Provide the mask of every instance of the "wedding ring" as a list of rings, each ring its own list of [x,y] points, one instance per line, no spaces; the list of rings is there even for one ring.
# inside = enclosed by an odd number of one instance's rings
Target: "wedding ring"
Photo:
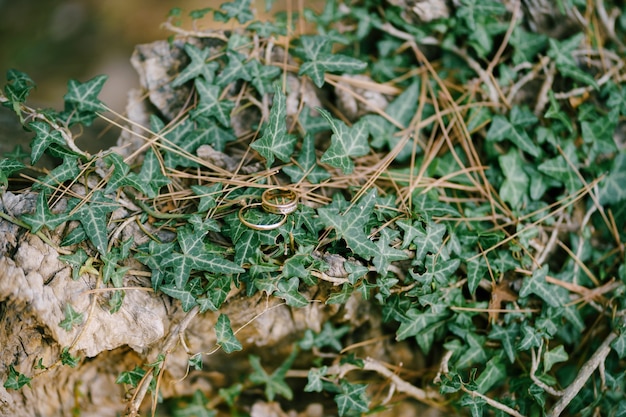
[[[264,191],[261,198],[262,200],[262,207],[265,211],[270,213],[287,215],[292,213],[297,210],[298,204],[298,195],[292,190],[284,188],[273,188]]]
[[[241,208],[238,213],[239,220],[246,226],[252,229],[262,231],[266,231],[275,229],[280,227],[286,222],[288,213],[283,213],[277,212],[273,214],[282,214],[282,218],[278,222],[269,224],[257,224],[251,223],[245,219],[244,214],[245,211],[251,208],[258,207],[260,206],[265,209],[265,207],[263,207],[263,203],[254,203],[252,204],[246,205]]]

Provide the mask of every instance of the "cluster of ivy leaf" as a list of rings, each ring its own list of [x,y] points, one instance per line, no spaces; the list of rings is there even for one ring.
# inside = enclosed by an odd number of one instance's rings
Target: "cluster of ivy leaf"
[[[280,83],[282,70],[249,55],[253,34],[264,40],[287,33],[287,18],[283,13],[272,22],[255,21],[247,0],[225,3],[219,10],[205,9],[190,12],[193,19],[212,13],[217,20],[237,19],[247,30],[232,33],[216,59],[207,48],[186,44],[183,48],[191,61],[171,83],[172,87],[194,85],[198,102],[173,129],[153,114],[150,128],[166,145],[159,150],[149,149],[137,173],[115,153],[96,154],[112,169],[103,188],[91,191],[89,200],[67,197],[67,209],[53,214],[47,203],[59,184],[90,174],[95,160],[71,147],[57,126],[89,125],[105,107],[97,97],[106,77],[100,76],[84,83],[69,81],[63,112],[47,111],[35,122],[23,117],[23,104],[34,84],[23,72],[9,71],[3,104],[13,109],[35,135],[31,145],[31,165],[45,153],[64,161],[31,187],[39,193],[35,211],[19,219],[33,234],[74,220],[80,223],[60,244],[69,247],[88,240],[95,252],[86,247],[62,258],[74,268],[74,279],[87,264],[98,263],[104,282],[118,288],[128,270],[123,261],[131,255],[150,269],[153,288],[181,301],[184,310],[219,311],[233,282],[249,296],[261,290],[297,309],[310,304],[301,289],[319,284],[312,272],[329,268],[314,251],[343,255],[348,277],[324,302],[341,305],[356,294],[379,306],[383,318],[396,333],[396,340],[412,339],[433,361],[440,358],[441,346],[451,354],[439,385],[440,392],[477,417],[489,408],[483,394],[527,416],[542,413],[556,400],[544,388],[562,389],[575,379],[579,367],[611,329],[620,331],[618,318],[624,307],[623,285],[605,296],[609,300],[600,311],[587,303],[572,303],[574,294],[554,280],[595,289],[614,278],[625,283],[623,228],[615,237],[599,213],[609,211],[616,225],[626,224],[626,152],[613,140],[617,125],[626,115],[626,90],[622,84],[599,82],[572,58],[584,34],[556,40],[516,25],[506,53],[495,69],[499,86],[511,85],[528,73],[530,65],[545,55],[554,63],[556,76],[567,89],[590,86],[593,99],[573,108],[550,92],[548,109],[539,117],[522,103],[506,111],[475,105],[464,114],[467,129],[478,144],[486,178],[495,192],[491,199],[472,191],[473,180],[458,171],[470,162],[461,145],[457,145],[428,166],[427,177],[448,178],[459,187],[412,191],[410,211],[402,211],[397,203],[401,196],[382,181],[368,191],[354,188],[335,193],[329,203],[316,209],[302,204],[282,227],[268,232],[250,229],[232,212],[216,218],[225,191],[231,200],[259,198],[263,183],[228,191],[223,184],[187,184],[195,199],[184,214],[162,215],[144,204],[144,222],[156,215],[156,227],[175,228],[176,238],[170,241],[151,240],[148,244],[108,241],[107,226],[110,213],[118,207],[114,194],[122,192],[157,201],[161,189],[177,179],[165,175],[170,169],[206,169],[190,156],[204,143],[227,153],[230,146],[241,146],[230,123],[235,101],[225,92],[234,85],[245,85],[259,97],[272,94],[272,108],[258,138],[246,143],[271,167],[279,167],[292,183],[325,185],[333,176],[352,173],[361,156],[398,150],[400,126],[408,127],[417,111],[422,81],[414,78],[395,84],[403,90],[385,110],[397,123],[371,113],[349,125],[326,109],[304,109],[298,118],[299,130],[288,130],[285,99]],[[299,62],[298,76],[309,78],[318,88],[325,88],[325,73],[367,73],[376,83],[394,81],[419,64],[388,27],[438,48],[438,77],[463,86],[478,75],[455,50],[462,47],[474,60],[488,60],[509,25],[510,14],[499,1],[461,0],[450,17],[422,25],[409,23],[398,7],[379,8],[376,1],[365,1],[343,7],[330,0],[320,14],[307,9],[303,17],[315,26],[318,33],[294,38],[289,51]],[[284,364],[269,375],[255,356],[249,357],[253,371],[242,386],[239,382],[219,393],[235,411],[236,398],[249,386],[264,386],[267,400],[294,395],[284,378],[299,349],[337,352],[336,358],[362,367],[361,359],[340,354],[343,337],[353,329],[326,324],[320,334],[308,331]],[[572,403],[568,412],[588,414],[599,408],[608,414],[625,412],[623,358],[626,354],[626,333],[620,333],[604,366],[602,380],[590,379]],[[583,230],[563,233],[585,269],[570,258],[549,260],[534,269],[532,239],[556,225],[559,213],[572,217],[576,201],[587,212],[599,207]],[[304,392],[332,392],[341,416],[366,412],[372,407],[364,385],[330,373],[330,363],[321,359],[310,372]],[[409,143],[400,150],[387,174],[405,188],[410,166],[419,167],[425,160],[421,148]],[[482,283],[507,284],[516,301],[504,302],[496,320],[488,321],[489,291]],[[221,314],[215,329],[218,342],[227,353],[242,349],[225,314]],[[9,176],[24,168],[24,163],[11,158],[0,160],[0,179],[5,187]],[[202,393],[197,393],[182,412],[213,416]],[[137,385],[147,371],[140,368],[121,374],[119,382]],[[18,389],[30,380],[13,368],[4,386]],[[84,319],[68,305],[62,326],[70,329]],[[315,146],[316,136],[332,134],[329,145],[321,153]],[[529,363],[536,352],[543,352],[536,375],[530,375]],[[124,292],[118,290],[110,300],[112,313],[122,305]],[[437,113],[432,100],[422,107],[423,120]],[[442,134],[434,122],[420,130],[423,136]],[[461,104],[473,104],[470,95],[463,90],[454,97]],[[259,223],[271,223],[277,219],[252,212]],[[202,368],[201,354],[190,358],[191,367]],[[392,265],[408,266],[407,274],[398,274]],[[565,2],[564,7],[586,7],[584,2]],[[208,239],[217,233],[233,245]],[[442,115],[442,124],[452,123],[452,116]],[[444,197],[458,199],[455,205],[444,202]],[[442,85],[431,84],[435,97]],[[518,270],[533,270],[527,277]]]

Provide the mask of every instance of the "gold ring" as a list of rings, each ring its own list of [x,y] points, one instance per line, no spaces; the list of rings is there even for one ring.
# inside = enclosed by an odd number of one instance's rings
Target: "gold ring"
[[[246,205],[241,208],[238,213],[239,220],[246,226],[252,229],[262,231],[266,231],[275,229],[280,227],[286,222],[287,218],[287,213],[274,213],[277,214],[281,214],[284,216],[278,222],[270,224],[256,224],[248,222],[245,218],[243,214],[245,210],[255,207],[262,206],[263,203],[255,203]]]
[[[284,188],[274,188],[264,191],[261,198],[262,200],[262,208],[267,212],[277,214],[283,214],[285,215],[290,214],[297,210],[298,202],[298,195],[292,190]]]

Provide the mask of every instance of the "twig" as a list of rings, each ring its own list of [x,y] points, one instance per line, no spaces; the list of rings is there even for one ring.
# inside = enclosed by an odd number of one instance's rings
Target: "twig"
[[[380,375],[390,379],[395,386],[398,392],[402,392],[421,402],[429,403],[438,398],[438,394],[434,392],[428,392],[409,383],[401,378],[396,374],[391,371],[380,362],[372,358],[369,357],[365,359],[363,369],[376,372]]]
[[[189,31],[173,25],[169,19],[168,21],[162,23],[162,27],[170,31],[186,37],[209,38],[218,39],[228,43],[228,39],[223,33],[214,30],[200,31]]]
[[[531,362],[530,376],[532,381],[538,386],[551,395],[559,397],[563,395],[563,391],[556,390],[544,383],[536,376],[536,372],[538,368],[539,364],[539,358],[541,355],[542,345],[540,345],[536,354],[533,348],[531,352],[532,357]]]
[[[543,83],[539,92],[536,104],[534,110],[534,115],[541,115],[543,112],[543,110],[548,101],[548,94],[552,89],[553,82],[555,77],[556,67],[554,61],[550,63],[550,64],[546,72],[546,77]]]
[[[582,366],[574,381],[563,391],[563,395],[557,403],[552,408],[548,413],[546,417],[558,417],[575,397],[579,392],[596,369],[603,363],[610,352],[611,348],[610,346],[614,339],[618,336],[616,331],[612,331],[606,338],[589,360]]]
[[[171,331],[162,347],[162,351],[167,352],[171,350],[177,342],[180,334],[184,332],[192,320],[195,318],[199,311],[199,306],[196,305],[189,311],[178,325]],[[147,372],[145,377],[141,382],[141,384],[125,411],[125,416],[133,417],[139,415],[139,409],[144,398],[147,393],[153,378],[153,372]]]
[[[604,0],[596,0],[596,11],[602,25],[606,32],[608,36],[618,47],[618,49],[622,52],[626,51],[626,46],[616,35],[614,29],[615,19],[611,22],[610,20],[604,4]]]
[[[490,406],[506,413],[512,416],[517,417],[524,417],[524,415],[513,409],[476,391],[472,391],[468,389],[463,385],[461,385],[461,389],[468,394],[472,396],[478,397],[482,399]]]

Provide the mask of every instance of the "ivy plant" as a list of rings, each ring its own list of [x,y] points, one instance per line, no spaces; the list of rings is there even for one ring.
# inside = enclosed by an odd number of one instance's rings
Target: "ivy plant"
[[[210,17],[233,25],[233,31],[208,33],[217,47],[205,46],[198,31],[187,31],[179,48],[188,62],[165,84],[191,96],[175,122],[158,112],[150,115],[150,141],[140,159],[127,158],[107,150],[91,156],[72,141],[81,126],[88,126],[108,108],[98,97],[107,76],[69,81],[64,110],[37,110],[25,104],[35,82],[19,70],[10,70],[0,100],[33,135],[29,157],[31,166],[48,154],[60,162],[27,190],[36,194],[33,211],[17,216],[0,211],[1,217],[49,241],[48,233],[71,223],[58,245],[70,252],[60,258],[73,270],[72,279],[94,269],[115,294],[109,302],[113,314],[124,304],[123,280],[135,260],[144,267],[154,293],[176,300],[187,314],[215,314],[216,348],[230,355],[246,355],[246,344],[223,309],[233,287],[242,298],[261,294],[294,310],[320,305],[329,310],[367,304],[376,332],[360,324],[330,322],[294,335],[289,355],[272,369],[260,355],[248,353],[249,375],[221,389],[214,400],[201,391],[174,404],[173,415],[217,415],[218,410],[241,413],[250,400],[289,401],[324,392],[338,416],[360,415],[390,407],[399,394],[452,412],[473,415],[622,415],[626,409],[624,373],[625,331],[626,152],[623,129],[626,118],[626,90],[622,59],[625,24],[622,18],[602,30],[579,27],[565,37],[539,32],[521,6],[511,10],[498,1],[459,1],[445,7],[447,13],[417,25],[419,6],[411,10],[374,1],[344,2],[328,0],[321,11],[303,8],[293,15],[279,14],[270,22],[256,20],[249,0],[235,0],[215,9],[191,10],[192,20]],[[402,363],[387,364],[364,347],[385,340],[392,350],[406,346],[432,367],[406,370]],[[554,12],[602,23],[607,19],[604,7],[618,7],[618,2],[561,1]],[[274,187],[293,190],[299,198],[296,209],[286,214],[262,210],[263,191]],[[123,372],[116,382],[137,388],[146,383],[155,392],[164,360]],[[141,244],[111,233],[120,213],[132,205],[146,238]],[[13,177],[27,166],[19,148],[0,161],[0,193],[14,191]],[[22,390],[36,375],[11,363],[4,387]],[[66,303],[61,328],[70,331],[84,325],[84,313]],[[334,99],[346,91],[355,101],[359,116],[348,115]],[[190,369],[203,368],[202,352],[188,352]],[[208,147],[218,155],[223,166],[198,156]],[[307,33],[295,32],[290,24],[300,19],[311,25]],[[61,354],[63,364],[79,365],[68,349]],[[302,91],[319,93],[317,103],[304,101]],[[179,8],[170,14],[170,22],[182,14]],[[370,99],[379,93],[385,106]],[[279,60],[271,54],[280,42]]]

